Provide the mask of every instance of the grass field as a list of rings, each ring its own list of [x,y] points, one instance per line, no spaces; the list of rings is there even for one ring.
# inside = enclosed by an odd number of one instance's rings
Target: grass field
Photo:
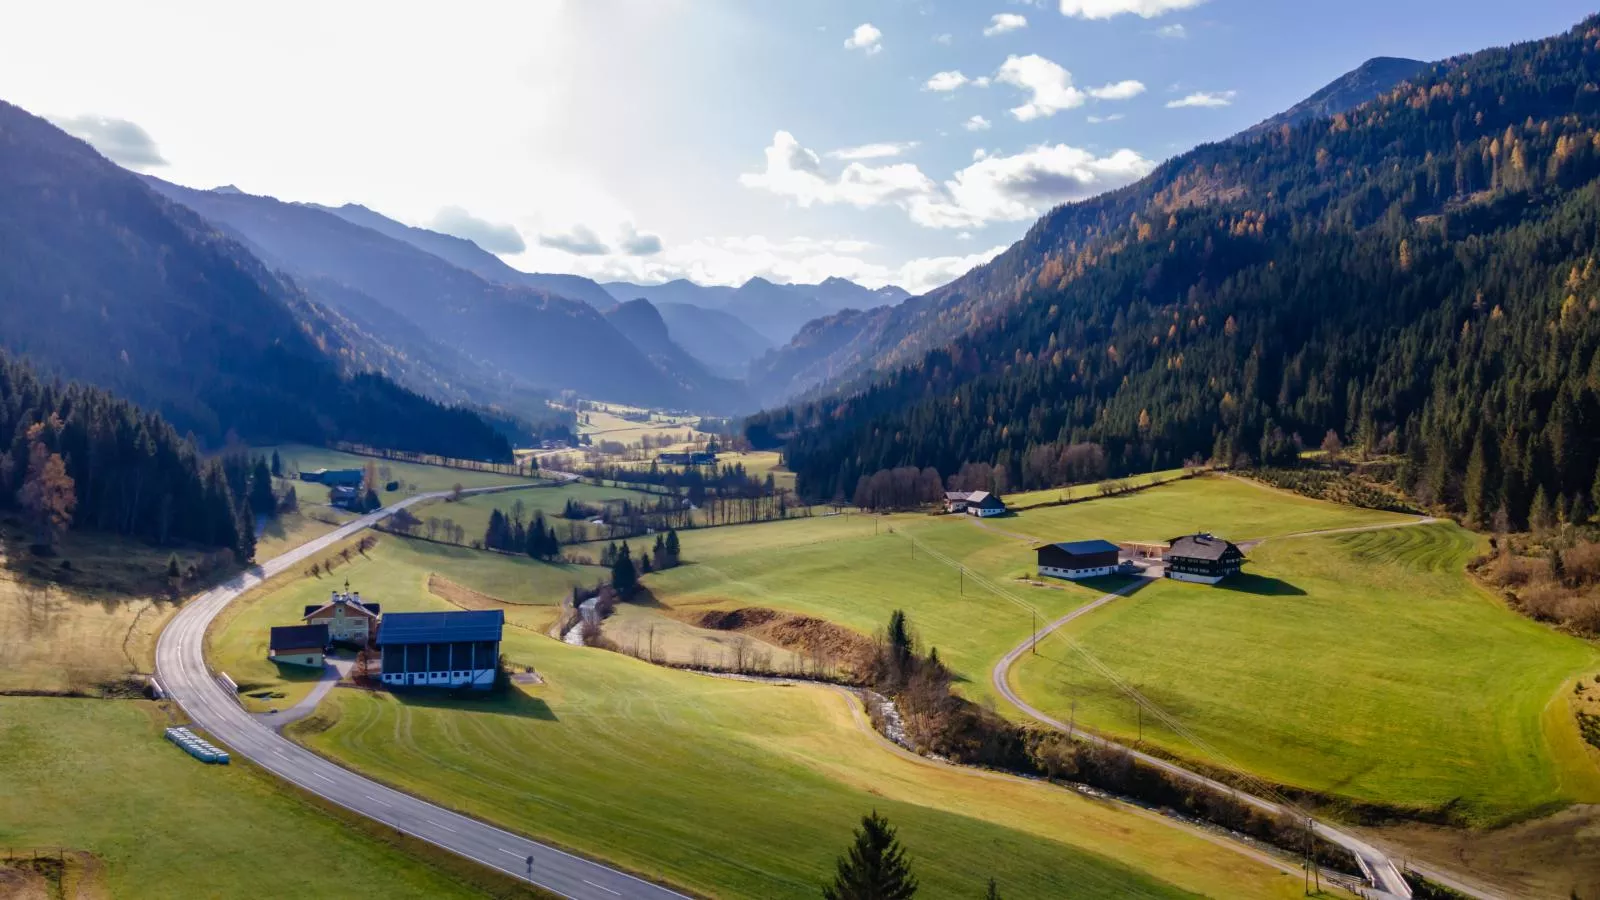
[[[319,506],[314,509],[308,508],[301,512],[286,513],[267,520],[257,536],[256,559],[263,562],[334,530],[342,523],[354,518],[354,514],[324,506]],[[320,503],[324,498],[320,486],[303,486],[317,488],[315,502]],[[301,502],[310,507],[306,500],[311,498],[301,498]]]
[[[1025,492],[1008,493],[1003,496],[1007,506],[1013,510],[1088,498],[1094,498],[1100,496],[1100,483],[1093,482]],[[1140,488],[1157,485],[1178,479],[1187,474],[1185,469],[1173,469],[1124,477],[1113,481],[1133,487]]]
[[[905,609],[924,646],[935,646],[960,680],[960,691],[979,699],[992,696],[987,673],[992,663],[1029,634],[1034,622],[1028,610],[975,588],[953,570],[918,551],[903,533],[909,532],[934,549],[991,578],[1011,579],[1032,569],[1033,555],[1026,543],[975,526],[968,518],[909,515],[876,520],[868,516],[834,516],[680,532],[684,566],[645,577],[645,581],[660,602],[675,610],[704,610],[759,606],[816,616],[870,636],[884,626],[895,609]],[[1094,586],[1063,584],[1059,589],[1015,588],[1047,617],[1058,616],[1099,595]],[[633,550],[647,549],[649,541],[640,538]]]
[[[588,528],[586,523],[561,518],[561,513],[569,498],[598,508],[606,502],[625,499],[638,504],[654,504],[659,495],[615,487],[601,487],[584,483],[572,483],[506,493],[467,497],[459,501],[431,503],[414,511],[424,521],[431,517],[448,518],[463,526],[468,541],[482,538],[493,510],[497,508],[508,515],[514,503],[521,499],[526,509],[526,519],[531,521],[536,511],[544,513],[547,524],[554,526],[565,541],[570,525],[584,526],[589,533],[599,529]]]
[[[384,612],[433,609],[440,601],[427,592],[428,574],[435,573],[509,602],[508,622],[541,631],[555,621],[555,608],[575,583],[594,584],[605,572],[600,569],[542,563],[527,559],[384,535],[365,558],[355,553],[350,564],[339,563],[331,575],[312,577],[297,573],[283,575],[249,602],[235,604],[223,613],[208,635],[208,657],[213,667],[228,674],[242,687],[245,706],[255,711],[286,708],[306,696],[321,673],[277,665],[266,658],[268,639],[271,626],[300,624],[304,606],[326,600],[332,589],[341,589],[346,580],[368,600],[380,603]],[[282,696],[253,697],[256,692]]]
[[[617,441],[625,445],[638,443],[646,434],[658,440],[662,435],[680,441],[687,434],[699,434],[697,428],[699,420],[697,416],[677,417],[653,415],[650,422],[639,422],[631,421],[607,409],[592,409],[579,413],[578,433],[590,436],[596,445],[603,440]],[[617,411],[643,412],[639,410],[616,406]]]
[[[1162,541],[1180,534],[1208,531],[1234,541],[1307,531],[1412,520],[1416,517],[1338,505],[1305,498],[1237,478],[1217,475],[1205,475],[1142,491],[1063,506],[1033,509],[991,521],[997,527],[1046,542],[1095,538]]]
[[[509,890],[509,882],[418,845],[392,843],[392,837],[343,818],[280,788],[275,780],[246,764],[206,767],[161,738],[167,718],[152,702],[0,697],[0,847],[86,850],[97,856],[108,895],[131,900],[180,896],[226,898],[324,896],[339,886],[355,885],[378,896],[464,898]]]
[[[304,445],[283,445],[253,448],[252,452],[269,457],[274,450],[279,452],[285,474],[295,470],[304,472],[321,468],[338,469],[361,469],[369,462],[390,469],[392,478],[401,482],[401,494],[414,484],[418,492],[446,491],[458,484],[468,488],[508,484],[520,481],[539,481],[508,475],[387,460]],[[326,489],[321,484],[295,482],[301,503],[325,503]],[[385,499],[392,495],[380,492]]]
[[[1438,524],[1352,534],[1272,540],[1255,549],[1246,574],[1219,588],[1162,581],[1068,626],[1070,636],[1240,767],[1271,779],[1357,801],[1434,811],[1472,825],[1491,825],[1579,802],[1600,801],[1600,779],[1569,718],[1544,713],[1567,679],[1600,664],[1595,648],[1514,614],[1467,581],[1463,567],[1479,539],[1451,524]],[[1014,682],[1028,701],[1064,718],[1075,700],[1077,721],[1126,739],[1137,735],[1136,710],[1060,639],[1052,637],[1014,671]],[[1144,717],[1144,739],[1178,753],[1222,762]],[[1319,524],[1280,513],[1271,525],[1235,526],[1244,534]]]
[[[861,814],[876,808],[899,826],[928,896],[978,895],[990,873],[997,876],[1007,897],[1296,896],[1300,881],[1164,823],[1042,784],[949,769],[894,754],[856,720],[851,700],[828,689],[756,685],[664,670],[608,652],[572,647],[527,632],[508,630],[504,649],[514,662],[532,662],[546,679],[545,685],[514,688],[506,698],[461,701],[335,691],[318,717],[294,727],[300,740],[371,775],[523,832],[594,854],[716,897],[813,897]]]
[[[34,556],[20,522],[0,518],[0,691],[34,691],[98,695],[107,690],[120,691],[122,680],[152,670],[155,638],[176,607],[169,599],[165,571],[170,554],[176,552],[183,567],[193,565],[202,570],[234,571],[231,555],[201,552],[191,548],[160,548],[100,534],[68,532],[52,557]]]

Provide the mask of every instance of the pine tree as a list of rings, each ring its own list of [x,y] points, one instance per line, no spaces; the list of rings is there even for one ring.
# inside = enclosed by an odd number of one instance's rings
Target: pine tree
[[[283,473],[280,455],[276,449],[271,453],[270,468],[270,472],[273,477],[282,477]]]
[[[1487,458],[1486,436],[1481,428],[1474,440],[1465,475],[1464,489],[1466,508],[1466,522],[1469,527],[1481,528],[1494,505],[1494,499],[1491,495],[1488,483],[1489,473],[1489,462]]]
[[[908,900],[916,895],[918,884],[910,869],[909,861],[893,827],[875,811],[863,818],[852,846],[838,861],[836,874],[832,884],[824,887],[822,893],[824,900]]]
[[[985,900],[1000,900],[1000,894],[999,894],[996,880],[991,876],[988,881],[987,888],[985,895]]]
[[[1536,532],[1546,532],[1554,526],[1554,510],[1542,485],[1535,492],[1533,502],[1529,513],[1530,527]]]
[[[258,516],[271,516],[275,514],[277,504],[273,489],[272,476],[266,460],[258,457],[255,461],[251,478],[249,501],[252,512]]]
[[[623,600],[631,600],[638,588],[638,573],[635,567],[628,544],[624,542],[616,552],[615,559],[611,566],[612,580],[612,586]]]

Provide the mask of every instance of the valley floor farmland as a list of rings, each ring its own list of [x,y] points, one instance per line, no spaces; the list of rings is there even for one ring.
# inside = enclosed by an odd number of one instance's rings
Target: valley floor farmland
[[[1468,582],[1463,567],[1479,539],[1451,523],[1270,541],[1253,549],[1246,574],[1216,587],[1161,581],[1074,623],[1045,641],[1014,670],[1013,682],[1026,700],[1063,719],[1075,707],[1077,722],[1132,742],[1139,732],[1135,705],[1087,666],[1067,641],[1076,642],[1203,738],[1212,750],[1200,750],[1144,716],[1143,740],[1181,755],[1234,765],[1276,782],[1315,790],[1349,802],[1412,810],[1470,825],[1490,825],[1551,811],[1569,803],[1600,801],[1600,776],[1570,721],[1544,712],[1568,679],[1600,664],[1595,648],[1518,616]]]
[[[356,885],[384,896],[483,897],[492,890],[504,897],[518,888],[453,857],[416,846],[400,846],[352,817],[338,817],[286,789],[248,764],[210,767],[193,760],[161,737],[168,717],[150,702],[0,697],[0,846],[17,850],[66,848],[91,852],[108,895],[119,898],[324,896],[336,885]]]
[[[514,664],[533,663],[546,681],[540,686],[517,685],[503,698],[462,700],[351,691],[333,692],[316,718],[295,725],[291,732],[308,745],[373,777],[528,834],[556,842],[714,896],[813,897],[860,815],[876,807],[899,827],[930,896],[979,894],[989,874],[999,877],[1008,897],[1055,897],[1076,891],[1095,896],[1295,896],[1300,880],[1173,825],[1047,785],[951,769],[894,753],[857,717],[851,699],[831,689],[750,684],[661,669],[619,655],[566,645],[520,629],[507,629],[504,650]]]

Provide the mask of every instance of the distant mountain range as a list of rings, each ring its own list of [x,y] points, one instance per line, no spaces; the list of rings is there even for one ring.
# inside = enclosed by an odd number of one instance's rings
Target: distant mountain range
[[[910,297],[910,293],[897,286],[869,289],[845,279],[834,277],[817,284],[778,284],[761,277],[754,277],[738,287],[703,286],[681,279],[658,285],[640,285],[623,282],[608,282],[603,287],[618,301],[644,298],[656,303],[678,303],[731,313],[776,346],[786,344],[810,321],[848,309],[865,310],[896,304]]]
[[[0,345],[47,375],[87,381],[159,411],[175,425],[217,446],[231,432],[261,438],[315,442],[343,439],[480,459],[509,457],[507,441],[474,414],[434,404],[357,364],[358,349],[345,341],[337,319],[294,284],[274,273],[231,237],[43,119],[0,101],[0,279]]]

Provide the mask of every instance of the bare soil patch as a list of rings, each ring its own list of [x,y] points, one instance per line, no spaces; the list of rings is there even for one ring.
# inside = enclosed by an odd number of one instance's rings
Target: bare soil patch
[[[1473,831],[1412,824],[1373,829],[1375,834],[1404,851],[1415,853],[1419,861],[1429,861],[1517,897],[1540,898],[1600,897],[1600,805],[1578,804],[1549,816],[1490,831]]]
[[[853,671],[860,671],[861,665],[871,658],[874,645],[871,639],[855,631],[815,617],[787,613],[763,607],[745,607],[731,610],[692,611],[687,610],[673,614],[692,625],[710,630],[741,633],[795,652],[831,660]]]

